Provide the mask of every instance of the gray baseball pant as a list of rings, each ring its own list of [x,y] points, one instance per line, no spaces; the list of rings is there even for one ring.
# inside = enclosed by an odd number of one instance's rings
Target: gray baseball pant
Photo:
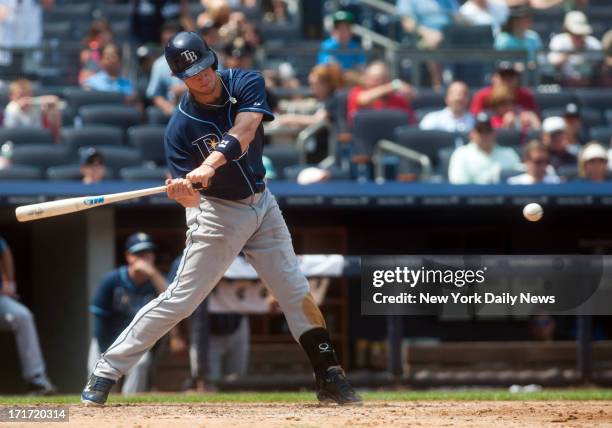
[[[210,197],[202,197],[200,207],[187,209],[186,214],[188,230],[185,249],[175,278],[166,291],[143,307],[135,316],[130,324],[99,359],[93,372],[97,376],[117,380],[124,374],[164,335],[177,323],[190,315],[220,280],[240,251],[244,251],[246,257],[256,270],[261,280],[266,284],[278,301],[285,315],[292,334],[297,341],[304,332],[314,328],[325,326],[324,319],[309,291],[309,284],[299,268],[289,232],[277,203],[272,194],[267,189],[263,192],[238,201],[231,201]]]
[[[146,352],[125,376],[121,389],[122,394],[126,395],[148,391],[148,387],[149,373],[153,360],[150,352]],[[97,339],[94,337],[91,341],[89,350],[88,361],[88,370],[93,371],[95,365],[100,357],[100,352]]]
[[[14,332],[22,369],[23,378],[27,380],[31,380],[38,375],[45,375],[45,365],[43,359],[33,315],[28,308],[13,298],[4,295],[0,295],[0,327],[10,329]]]

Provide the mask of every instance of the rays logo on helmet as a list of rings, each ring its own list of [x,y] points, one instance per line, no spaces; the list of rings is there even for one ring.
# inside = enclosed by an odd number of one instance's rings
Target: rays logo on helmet
[[[181,53],[181,54],[185,59],[191,63],[195,62],[198,58],[196,52],[190,50],[186,50],[182,52]]]

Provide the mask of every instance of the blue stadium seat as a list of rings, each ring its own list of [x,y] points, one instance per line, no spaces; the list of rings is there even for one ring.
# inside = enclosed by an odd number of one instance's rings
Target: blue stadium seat
[[[92,2],[79,2],[77,3],[63,5],[59,4],[52,7],[43,9],[43,23],[51,22],[66,21],[72,22],[87,21],[92,21]]]
[[[443,46],[450,48],[473,48],[492,49],[494,40],[491,25],[471,25],[457,24],[455,25],[449,25],[444,28],[444,37]]]
[[[299,164],[300,162],[300,153],[298,149],[292,146],[286,145],[266,145],[264,148],[264,155],[270,159],[277,175],[276,179],[280,180],[284,179],[284,171],[286,167]]]
[[[165,125],[169,122],[169,117],[165,116],[162,111],[158,108],[154,106],[150,106],[146,108],[145,114],[146,118],[146,123],[153,125]]]
[[[25,165],[40,168],[41,172],[46,170],[48,167],[65,163],[69,158],[69,154],[67,148],[61,145],[35,144],[23,144],[23,145],[14,146],[11,158],[11,162],[15,165]]]
[[[54,140],[52,134],[48,129],[40,128],[0,128],[0,144],[3,144],[8,141],[12,141],[15,145],[26,144],[52,144]]]
[[[119,177],[126,181],[158,181],[163,182],[169,170],[165,167],[134,166],[136,167],[130,167],[122,168],[119,172]]]
[[[81,180],[82,176],[80,170],[80,165],[76,164],[69,164],[67,165],[62,165],[54,166],[47,168],[46,173],[47,179],[57,181],[66,181]]]
[[[612,140],[612,126],[603,126],[599,127],[596,127],[589,130],[590,139],[597,141],[604,145],[606,147],[610,147]]]
[[[71,154],[76,155],[79,148],[84,147],[104,145],[104,146],[115,145],[123,145],[123,134],[120,128],[112,126],[95,125],[77,128],[71,127],[62,128],[60,139],[60,143],[66,146]]]
[[[436,110],[445,108],[445,94],[444,92],[429,90],[431,89],[419,89],[417,95],[411,102],[411,106],[415,109],[423,109],[427,108]]]
[[[83,106],[105,104],[112,104],[123,105],[125,102],[125,97],[121,93],[115,92],[86,90],[78,87],[71,87],[65,89],[63,98],[65,98],[70,106],[77,111]]]
[[[80,107],[77,114],[81,118],[83,125],[107,125],[119,127],[125,131],[130,127],[140,124],[141,120],[140,112],[135,107],[114,105],[93,105]]]
[[[564,108],[568,104],[575,101],[574,94],[569,91],[563,91],[561,92],[535,92],[534,96],[539,109],[544,110],[554,108]]]
[[[457,134],[443,131],[423,130],[414,127],[404,126],[395,129],[393,141],[404,147],[409,148],[425,155],[429,158],[434,170],[438,168],[440,161],[438,155],[441,150],[447,148],[456,148]]]
[[[65,40],[69,40],[73,37],[72,30],[72,23],[69,21],[59,21],[55,22],[48,22],[43,25],[43,38],[46,40],[52,39],[56,39],[61,41]]]
[[[513,147],[519,147],[523,141],[523,137],[521,132],[517,130],[513,129],[502,128],[496,130],[496,141],[500,146]]]
[[[392,109],[375,110],[369,109],[358,110],[354,117],[352,131],[355,154],[364,154],[370,156],[377,142],[382,139],[394,140],[394,130],[401,126],[407,125],[408,120],[405,112],[403,111]]]
[[[128,147],[116,146],[94,146],[104,157],[107,170],[115,176],[117,176],[120,170],[123,168],[135,166],[141,166],[142,162],[140,152],[138,149]],[[86,150],[86,148],[84,147],[79,150]]]
[[[13,165],[7,168],[0,169],[0,181],[15,180],[39,180],[44,176],[39,168],[31,166],[19,165]]]
[[[99,14],[107,20],[112,24],[114,22],[130,20],[133,7],[131,2],[121,3],[99,2],[96,14]]]
[[[605,117],[607,125],[612,126],[612,109],[606,109],[605,112]]]
[[[141,155],[143,160],[155,162],[158,165],[165,165],[164,139],[165,127],[160,125],[144,125],[132,127],[128,130],[128,141],[130,146],[137,148],[141,151]]]
[[[577,99],[581,106],[591,108],[597,109],[603,112],[610,107],[610,103],[612,99],[612,89],[608,88],[589,88],[587,89],[578,89],[575,91]]]

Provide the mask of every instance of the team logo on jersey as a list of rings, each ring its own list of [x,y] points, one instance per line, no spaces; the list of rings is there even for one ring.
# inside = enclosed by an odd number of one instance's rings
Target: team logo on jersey
[[[181,56],[183,56],[185,60],[191,63],[195,62],[198,58],[196,52],[188,50],[184,50],[186,51],[181,52]]]
[[[215,151],[219,144],[219,137],[216,135],[211,133],[199,138],[192,143],[200,150],[203,157],[204,158],[213,151]]]

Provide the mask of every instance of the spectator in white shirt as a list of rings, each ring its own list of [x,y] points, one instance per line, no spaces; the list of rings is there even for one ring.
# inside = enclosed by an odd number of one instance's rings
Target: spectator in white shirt
[[[459,12],[460,17],[467,23],[471,25],[490,25],[493,30],[493,34],[496,35],[500,32],[502,26],[506,21],[510,10],[503,0],[468,0],[460,7]]]
[[[451,157],[449,167],[449,181],[454,184],[491,184],[500,182],[501,171],[520,170],[521,165],[519,157],[512,148],[497,146],[496,141],[496,135],[491,123],[489,115],[483,112],[477,115],[474,130],[470,133],[471,141],[466,145],[456,148]]]
[[[464,82],[458,81],[454,81],[448,88],[445,101],[447,107],[438,111],[431,112],[424,116],[419,125],[422,130],[438,130],[450,132],[468,132],[472,130],[474,126],[474,118],[468,109],[469,101],[469,88]]]
[[[596,38],[591,36],[592,28],[585,14],[580,11],[572,11],[565,15],[564,24],[565,32],[555,36],[550,40],[548,60],[560,73],[560,83],[573,86],[584,86],[590,84],[599,66],[602,56],[602,43]]]
[[[560,179],[556,174],[550,164],[550,157],[547,148],[539,140],[533,140],[527,144],[524,150],[524,163],[526,168],[526,172],[522,174],[508,178],[507,183],[515,185],[527,185],[541,183],[552,184],[556,184],[560,183]]]
[[[59,100],[57,96],[53,95],[46,95],[34,97],[31,82],[26,79],[20,79],[12,82],[9,86],[10,101],[7,105],[4,111],[4,126],[8,128],[22,128],[26,127],[41,128],[48,128],[56,137],[61,127],[61,113],[58,108]]]

